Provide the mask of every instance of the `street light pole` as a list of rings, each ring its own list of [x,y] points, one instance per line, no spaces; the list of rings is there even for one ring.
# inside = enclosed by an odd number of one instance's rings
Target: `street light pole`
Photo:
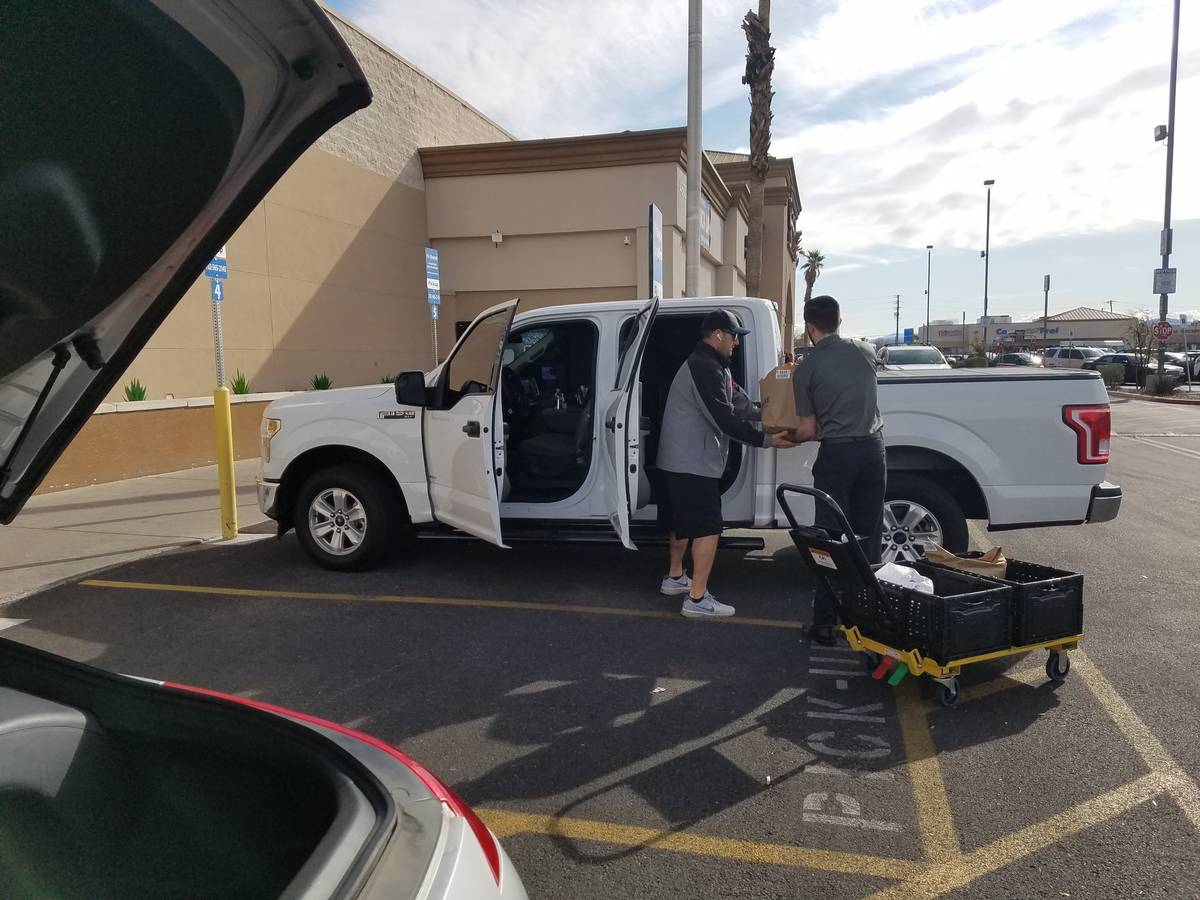
[[[690,0],[688,38],[688,109],[686,135],[687,161],[686,190],[685,295],[693,298],[698,296],[701,270],[700,247],[702,174],[704,161],[702,145],[702,0]]]
[[[926,245],[927,253],[927,286],[925,291],[927,300],[927,314],[925,340],[927,344],[932,344],[930,327],[930,297],[931,275],[931,252],[934,245]]]
[[[1169,267],[1169,259],[1172,248],[1171,217],[1173,154],[1175,142],[1175,112],[1178,53],[1179,21],[1181,0],[1174,0],[1174,10],[1172,47],[1170,71],[1168,121],[1164,136],[1167,142],[1164,217],[1164,224],[1160,242],[1162,261],[1161,267],[1165,274]],[[1159,286],[1171,289],[1160,292],[1160,323],[1165,323],[1167,318],[1169,292],[1174,290],[1173,285],[1164,284]],[[1164,342],[1160,340],[1157,364],[1157,373],[1160,380],[1164,377],[1165,349]],[[1156,130],[1156,140],[1160,138],[1161,128]]]
[[[1044,312],[1042,332],[1042,350],[1044,355],[1046,346],[1048,342],[1048,297],[1050,286],[1050,274],[1044,275]]]
[[[988,286],[990,255],[990,205],[991,187],[995,182],[993,178],[983,181],[987,191],[985,237],[985,248],[984,252],[985,266],[984,299],[983,346],[985,358],[987,353],[988,342]]]

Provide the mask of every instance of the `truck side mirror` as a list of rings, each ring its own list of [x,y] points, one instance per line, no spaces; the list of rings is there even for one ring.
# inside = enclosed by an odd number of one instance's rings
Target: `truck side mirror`
[[[399,405],[422,407],[426,406],[426,390],[424,373],[417,371],[400,373],[395,380],[396,400]]]

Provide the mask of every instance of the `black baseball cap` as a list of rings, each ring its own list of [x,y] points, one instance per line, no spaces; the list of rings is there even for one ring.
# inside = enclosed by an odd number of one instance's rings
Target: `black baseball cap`
[[[703,321],[701,330],[704,335],[717,330],[727,331],[739,336],[749,334],[751,330],[744,327],[739,317],[728,309],[718,309],[707,314]]]

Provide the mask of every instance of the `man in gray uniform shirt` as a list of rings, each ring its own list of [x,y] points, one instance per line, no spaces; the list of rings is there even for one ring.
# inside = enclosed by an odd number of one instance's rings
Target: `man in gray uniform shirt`
[[[724,617],[734,615],[734,608],[718,601],[707,588],[723,523],[720,482],[726,466],[730,438],[753,447],[782,448],[795,446],[783,434],[765,434],[751,423],[761,420],[761,413],[731,376],[731,356],[743,336],[749,333],[735,314],[723,308],[708,313],[701,326],[702,339],[672,380],[661,429],[656,465],[665,475],[665,495],[659,498],[660,519],[670,532],[668,573],[659,589],[665,595],[687,595],[680,612],[686,617]],[[683,569],[683,559],[690,540],[692,547],[693,574],[690,580]]]
[[[814,346],[794,372],[796,407],[801,424],[794,436],[798,441],[820,440],[820,449],[813,469],[814,487],[830,495],[841,507],[857,535],[868,539],[866,551],[870,563],[879,563],[882,552],[882,517],[886,485],[886,459],[877,396],[878,361],[875,348],[866,342],[842,338],[837,332],[841,321],[839,304],[831,296],[818,296],[805,303],[803,314],[806,332]],[[826,593],[820,590],[814,597],[814,618],[808,634],[814,642],[831,646],[836,640],[837,613]],[[816,524],[838,534],[842,531],[826,508],[818,503]]]

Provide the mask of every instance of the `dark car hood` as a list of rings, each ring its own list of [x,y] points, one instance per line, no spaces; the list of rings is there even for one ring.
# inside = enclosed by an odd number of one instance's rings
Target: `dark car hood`
[[[327,16],[310,0],[144,0],[43,0],[7,6],[0,36],[0,219],[5,225],[0,247],[0,522],[10,522],[45,474],[219,248],[302,152],[335,123],[371,102],[364,75]]]

